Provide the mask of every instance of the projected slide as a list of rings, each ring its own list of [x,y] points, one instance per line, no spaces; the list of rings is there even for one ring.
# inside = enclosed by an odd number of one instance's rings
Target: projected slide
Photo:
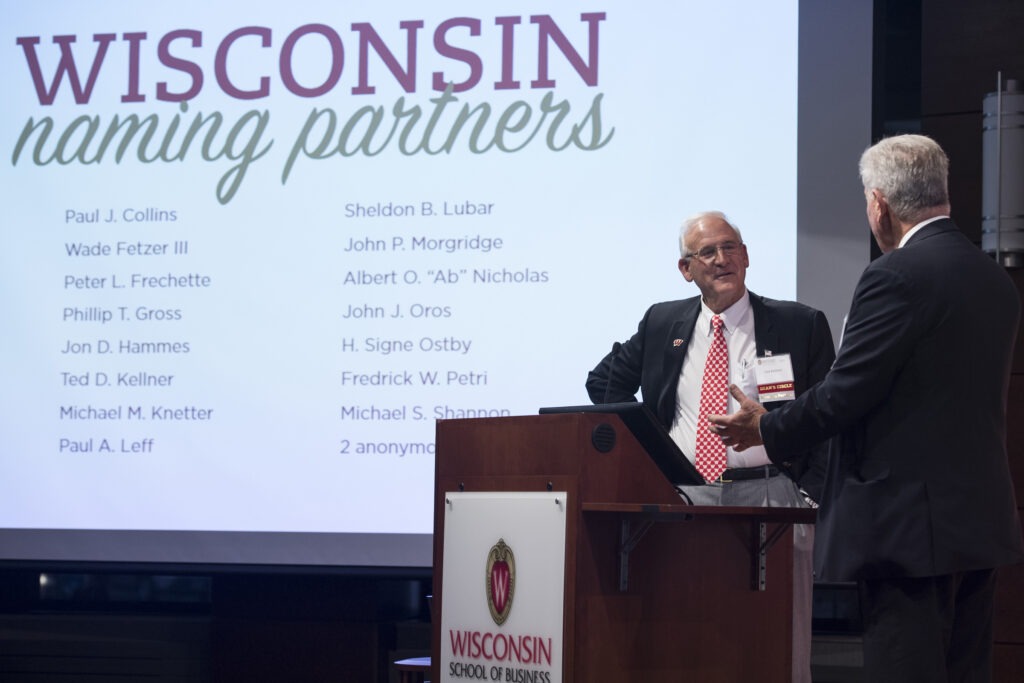
[[[687,214],[722,209],[741,227],[752,258],[747,284],[759,294],[786,299],[795,295],[797,2],[472,2],[1,2],[0,53],[4,99],[0,112],[0,191],[4,208],[0,259],[0,521],[3,558],[32,558],[34,531],[99,532],[175,532],[161,547],[161,560],[232,562],[231,543],[249,533],[304,534],[326,563],[377,563],[372,555],[349,556],[347,537],[431,534],[435,420],[536,413],[539,406],[585,403],[585,374],[615,342],[629,337],[649,303],[697,294],[676,271],[678,227]],[[294,562],[263,542],[245,561]],[[152,559],[115,541],[100,559]]]

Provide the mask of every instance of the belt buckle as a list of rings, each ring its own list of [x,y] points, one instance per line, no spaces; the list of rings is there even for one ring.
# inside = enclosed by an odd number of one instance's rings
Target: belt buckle
[[[731,483],[735,480],[731,479],[725,479],[724,474],[728,468],[722,472],[717,479],[713,483]]]

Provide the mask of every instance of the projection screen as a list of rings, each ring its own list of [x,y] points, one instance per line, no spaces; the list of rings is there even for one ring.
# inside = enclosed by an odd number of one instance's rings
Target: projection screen
[[[796,298],[798,61],[798,30],[828,30],[800,25],[797,0],[782,2],[330,2],[2,2],[0,66],[6,102],[0,111],[3,248],[0,252],[0,560],[340,566],[430,566],[435,420],[536,413],[542,405],[585,403],[585,374],[617,340],[628,338],[649,303],[697,294],[676,270],[679,225],[687,215],[710,208],[725,211],[741,229],[751,256],[748,286],[774,298]]]

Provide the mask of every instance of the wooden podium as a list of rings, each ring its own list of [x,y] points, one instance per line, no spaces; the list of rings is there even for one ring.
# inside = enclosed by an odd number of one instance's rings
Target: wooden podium
[[[432,681],[440,681],[441,630],[445,492],[567,491],[563,680],[584,683],[648,683],[690,681],[702,683],[753,681],[786,683],[791,680],[792,598],[792,523],[813,523],[815,512],[808,509],[687,506],[616,415],[598,413],[571,413],[519,417],[447,420],[437,422],[434,530]]]

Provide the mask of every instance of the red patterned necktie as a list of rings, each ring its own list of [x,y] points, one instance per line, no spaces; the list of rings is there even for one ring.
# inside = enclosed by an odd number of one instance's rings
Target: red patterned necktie
[[[697,469],[708,482],[717,480],[726,468],[726,448],[719,436],[709,431],[707,418],[709,414],[725,415],[728,411],[728,353],[723,330],[723,321],[718,315],[712,316],[713,337],[705,365],[698,416],[695,463]]]

